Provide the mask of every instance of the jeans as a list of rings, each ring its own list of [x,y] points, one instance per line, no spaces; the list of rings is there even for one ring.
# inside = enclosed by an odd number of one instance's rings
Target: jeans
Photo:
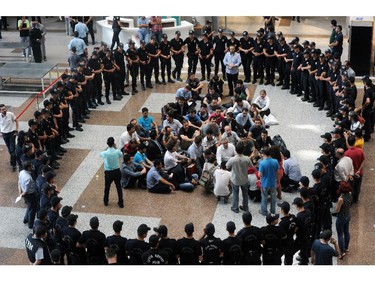
[[[275,214],[276,196],[276,187],[264,187],[262,188],[261,197],[261,211],[265,216],[267,213],[267,198],[269,194],[271,197],[271,207],[270,212],[273,214]]]
[[[195,187],[192,183],[188,182],[183,183],[179,184],[179,189],[185,191],[193,191]]]
[[[249,183],[247,183],[245,184],[240,186],[238,185],[232,184],[233,190],[233,196],[232,209],[234,210],[238,210],[239,198],[239,190],[241,187],[243,201],[242,204],[243,207],[246,212],[249,209],[248,204],[248,191]]]
[[[145,41],[145,44],[148,44],[150,36],[150,35],[149,33],[143,34],[140,32],[138,32],[139,39],[140,41],[143,40]]]
[[[343,218],[338,216],[336,222],[336,227],[338,238],[338,242],[340,249],[341,252],[343,253],[348,249],[350,241],[350,237],[349,228],[350,217]]]
[[[15,136],[13,132],[9,132],[11,133],[3,133],[3,139],[8,149],[8,151],[10,155],[10,163],[12,167],[15,167],[16,165],[16,161],[15,144]]]
[[[27,48],[27,55],[30,56],[31,54],[31,49],[29,44],[28,46],[25,50],[24,48],[23,51],[22,50],[24,56],[26,56],[26,50]],[[29,43],[29,38],[28,36],[26,37],[20,37],[20,42],[25,42]]]
[[[29,229],[32,229],[34,225],[35,218],[38,208],[38,200],[36,192],[32,192],[34,193],[26,194],[25,193],[24,198],[27,205],[27,209],[24,217],[23,222],[28,224]]]

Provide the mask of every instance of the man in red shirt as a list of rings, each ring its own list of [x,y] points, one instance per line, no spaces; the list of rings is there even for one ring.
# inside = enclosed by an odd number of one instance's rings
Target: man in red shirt
[[[354,146],[355,142],[355,136],[348,134],[345,133],[345,137],[347,141],[348,150],[344,153],[344,156],[347,156],[351,158],[353,163],[354,170],[353,183],[352,185],[353,189],[353,203],[357,203],[358,201],[359,196],[360,192],[363,173],[363,167],[365,162],[365,158],[363,150],[359,148]]]

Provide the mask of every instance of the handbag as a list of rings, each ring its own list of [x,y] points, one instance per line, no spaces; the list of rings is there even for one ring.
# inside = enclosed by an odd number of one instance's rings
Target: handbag
[[[208,170],[204,170],[206,171],[203,171],[201,176],[199,180],[199,185],[200,185],[205,188],[206,188],[206,185],[207,183],[210,179],[210,174]]]

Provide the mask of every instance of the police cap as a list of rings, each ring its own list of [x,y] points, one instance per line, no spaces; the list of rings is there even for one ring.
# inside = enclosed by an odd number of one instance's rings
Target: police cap
[[[194,33],[194,31],[193,30],[189,30],[189,35],[193,35]]]
[[[245,30],[242,34],[243,36],[247,36],[248,34],[247,30],[246,32]]]
[[[164,33],[163,35],[162,33],[162,38],[168,38],[168,37],[166,33]]]

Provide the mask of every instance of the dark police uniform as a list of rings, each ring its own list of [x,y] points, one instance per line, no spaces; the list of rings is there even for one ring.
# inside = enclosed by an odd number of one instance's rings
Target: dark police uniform
[[[119,35],[119,34],[121,31],[121,27],[119,25],[118,21],[120,21],[120,17],[118,16],[114,16],[113,19],[112,27],[113,33],[111,48],[109,49],[113,50],[116,42],[117,46],[120,44]]]
[[[176,30],[176,35],[178,35],[177,39],[175,38],[171,39],[170,43],[171,45],[171,50],[173,54],[172,56],[175,62],[175,68],[172,72],[172,77],[177,80],[181,82],[181,70],[183,66],[184,54],[183,50],[184,42],[179,36],[180,36],[180,32]],[[180,52],[178,53],[175,52]]]
[[[300,80],[301,75],[300,71],[296,68],[301,64],[303,57],[302,53],[299,48],[298,45],[294,45],[293,48],[294,52],[293,53],[293,58],[291,70],[291,89],[290,93],[293,94],[297,94],[297,96],[301,96],[301,87],[300,83],[301,79]]]
[[[159,78],[159,62],[158,55],[159,49],[157,44],[155,40],[153,40],[153,43],[149,42],[146,46],[146,51],[149,57],[150,57],[150,61],[147,68],[146,81],[146,85],[148,80],[151,82],[152,71],[154,71],[155,81],[158,84],[160,84]]]
[[[42,61],[41,45],[42,35],[41,30],[35,26],[29,32],[30,43],[33,53],[34,59],[36,63],[41,63]]]
[[[159,46],[161,52],[160,52],[161,72],[162,83],[165,85],[166,82],[165,77],[165,68],[167,68],[167,70],[168,82],[173,83],[175,82],[171,79],[171,44],[167,39],[167,35],[163,33],[163,39]]]
[[[320,106],[319,105],[317,101],[317,82],[315,79],[315,73],[317,72],[319,65],[319,55],[317,50],[313,50],[315,51],[312,54],[311,65],[309,73],[309,79],[310,93],[310,97],[309,102],[314,102],[313,106],[316,107]]]
[[[145,76],[146,78],[146,86],[150,88],[152,88],[151,81],[151,77],[147,75],[148,63],[149,65],[150,59],[147,53],[144,43],[137,49],[137,54],[139,58],[139,59],[140,78],[142,90],[145,90]]]
[[[111,70],[115,71],[116,67],[115,68],[114,62],[112,56],[108,57],[109,56],[105,56],[102,61],[103,65],[103,76],[105,87],[105,95],[107,104],[111,103],[109,99],[110,89],[112,85],[112,89],[113,96],[114,100],[116,96],[115,91],[116,87],[115,82],[114,72],[107,72]]]
[[[255,226],[251,226],[249,227],[245,227],[240,230],[237,235],[242,241],[243,258],[241,264],[252,265],[261,265],[261,255],[262,251],[261,242],[261,229]]]
[[[269,37],[268,36],[266,45],[264,47],[263,52],[272,57],[269,57],[265,55],[266,77],[266,81],[265,85],[272,84],[270,85],[274,86],[275,72],[277,60],[277,58],[275,54],[275,51],[277,47],[275,43],[275,39],[272,38],[274,37]]]
[[[253,52],[252,50],[254,56],[253,59],[253,69],[254,75],[252,83],[254,84],[256,83],[258,78],[260,78],[260,80],[259,84],[263,84],[264,74],[264,70],[263,66],[264,66],[265,57],[263,53],[263,50],[266,44],[265,40],[263,38],[259,32],[258,31],[257,36],[257,37],[254,42],[254,47]]]
[[[201,81],[202,81],[206,79],[206,69],[207,71],[207,78],[208,82],[210,80],[211,70],[211,61],[213,53],[213,45],[211,41],[209,41],[207,37],[205,37],[199,42],[198,46],[199,52],[199,57],[201,68],[201,72],[202,76]]]
[[[288,214],[288,215],[281,218],[279,224],[279,226],[283,227],[284,231],[286,232],[287,236],[286,240],[284,244],[284,264],[287,265],[292,265],[293,263],[293,259],[294,253],[293,249],[294,243],[294,235],[296,231],[297,223],[295,215],[291,214]]]
[[[213,44],[215,45],[214,50],[214,54],[215,68],[214,70],[215,76],[218,75],[219,68],[219,64],[221,64],[222,75],[224,80],[226,80],[226,74],[225,69],[226,69],[225,65],[223,61],[225,55],[226,47],[228,39],[225,35],[222,34],[222,30],[219,30],[219,35],[216,35],[213,39]]]
[[[30,233],[25,240],[25,245],[27,253],[29,260],[31,263],[35,263],[36,260],[35,255],[38,249],[42,248],[43,250],[43,259],[41,264],[44,265],[51,265],[52,263],[52,259],[50,255],[50,252],[46,243],[43,239],[38,238],[34,238],[32,233]]]
[[[328,98],[327,93],[327,82],[323,80],[317,79],[316,80],[316,89],[317,93],[316,98],[319,105],[319,110],[323,110],[324,109],[324,105]],[[324,57],[324,54],[320,54],[320,61],[317,69],[316,76],[317,77],[322,77],[326,76],[329,70],[329,66]]]
[[[84,85],[80,84],[85,82],[85,77],[83,73],[84,72],[78,72],[78,71],[76,72],[77,78],[77,82],[81,87],[82,91],[78,93],[78,100],[77,98],[78,105],[80,109],[80,119],[84,118],[84,116],[86,116],[88,108],[87,109],[87,104],[85,103],[86,97],[86,85]]]
[[[126,95],[125,86],[126,69],[125,62],[125,51],[121,47],[119,51],[119,49],[115,50],[113,55],[115,63],[120,68],[115,70],[115,75],[117,82],[116,84],[118,89],[117,90],[118,95]]]
[[[66,90],[72,94],[73,95],[73,99],[69,101],[69,103],[72,109],[72,115],[73,127],[78,128],[80,127],[79,122],[78,124],[80,117],[80,109],[78,105],[78,97],[75,97],[76,93],[77,95],[77,90],[78,86],[76,81],[70,81],[70,79],[67,83],[66,88]]]
[[[329,80],[327,83],[327,88],[328,98],[327,103],[329,108],[329,112],[327,114],[328,117],[332,116],[336,111],[335,110],[336,105],[335,104],[335,92],[333,88],[334,85],[336,85],[338,80],[340,76],[340,71],[338,67],[333,65],[329,71],[328,74]]]
[[[281,86],[285,85],[286,86],[281,89],[287,89],[289,86],[289,77],[287,80],[286,77],[287,74],[286,69],[287,63],[284,58],[288,58],[288,54],[290,50],[289,46],[286,43],[284,38],[278,45],[276,52],[279,56],[277,58],[277,68],[279,75],[279,82],[276,86]],[[289,68],[289,75],[290,73],[290,66]]]
[[[102,93],[102,73],[100,72],[101,73],[96,73],[93,79],[93,98],[92,100],[94,103],[96,98],[98,102],[97,103],[101,105],[105,104],[101,101]],[[99,56],[100,55],[96,55],[96,58],[92,57],[89,59],[88,64],[91,69],[95,71],[97,71],[101,69],[101,60]]]
[[[176,256],[177,247],[177,243],[176,239],[168,238],[162,238],[159,240],[159,244],[158,248],[164,250],[168,253],[168,264],[171,265],[176,265],[178,262]]]
[[[223,264],[224,265],[231,265],[240,264],[242,259],[242,243],[241,239],[237,236],[234,237],[230,236],[228,237],[222,241]]]
[[[150,245],[146,242],[141,240],[135,239],[129,239],[126,244],[126,251],[130,259],[129,262],[130,265],[142,265],[143,263],[142,257],[143,253],[144,253],[150,249]]]
[[[222,246],[222,240],[219,238],[213,236],[209,237],[208,236],[201,240],[200,241],[203,252],[203,257],[202,264],[207,265],[219,265],[221,264],[221,260],[220,253]]]
[[[245,78],[244,83],[249,83],[251,79],[251,68],[252,60],[253,56],[252,51],[254,47],[254,40],[253,38],[248,36],[248,32],[244,30],[243,35],[243,36],[240,40],[240,46],[239,46],[241,58],[241,62],[243,66]]]
[[[189,34],[190,36],[185,39],[184,41],[184,45],[186,45],[188,49],[187,55],[188,59],[188,74],[193,73],[195,74],[198,61],[198,45],[199,41],[194,35],[194,31],[190,29]]]
[[[303,54],[304,58],[302,60],[300,67],[309,68],[307,69],[301,70],[301,86],[304,96],[302,99],[302,101],[308,101],[309,99],[310,92],[309,83],[309,69],[311,66],[311,61],[310,52],[307,50],[305,50]]]
[[[132,94],[137,93],[137,88],[136,90],[137,82],[137,78],[139,70],[139,61],[138,63],[139,58],[136,49],[129,48],[126,52],[126,58],[128,62],[127,66],[129,68],[132,79]]]
[[[95,94],[93,88],[93,80],[91,79],[86,79],[86,82],[84,94],[84,102],[86,106],[84,107],[92,108],[96,108],[95,104],[93,104],[92,99],[95,99]],[[83,67],[83,72],[84,76],[91,76],[93,73],[91,68],[86,64],[84,68]]]
[[[296,217],[297,217],[297,228],[295,244],[294,248],[294,252],[300,251],[299,255],[301,256],[302,260],[301,259],[301,264],[308,264],[308,258],[309,252],[308,254],[309,243],[311,232],[311,211],[307,209],[303,211],[298,213]]]
[[[261,228],[262,240],[264,241],[263,250],[263,265],[281,265],[281,258],[283,254],[282,249],[283,251],[283,239],[287,238],[285,231],[281,226],[272,225],[268,225]]]
[[[184,237],[178,240],[177,241],[177,247],[176,252],[178,256],[179,254],[180,260],[180,264],[183,265],[197,265],[200,263],[199,260],[199,256],[202,256],[202,251],[201,246],[199,242],[193,238],[191,239]]]

